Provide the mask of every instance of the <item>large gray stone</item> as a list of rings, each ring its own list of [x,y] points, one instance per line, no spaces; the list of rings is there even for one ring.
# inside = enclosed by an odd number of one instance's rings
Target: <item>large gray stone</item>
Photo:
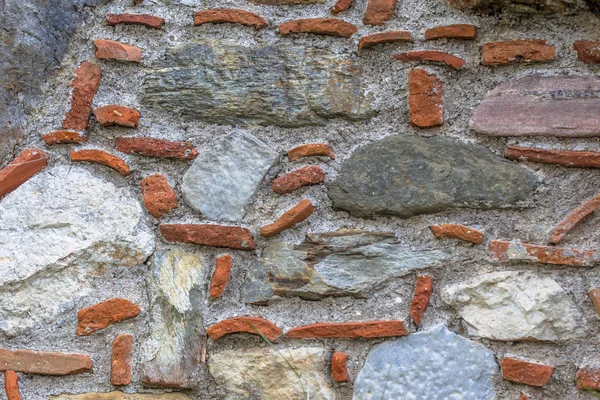
[[[212,146],[209,150],[200,153],[183,177],[182,191],[184,198],[188,204],[211,220],[240,221],[245,215],[245,205],[258,188],[268,170],[278,161],[278,154],[251,134],[244,132],[234,132]]]
[[[496,398],[490,379],[498,371],[493,352],[482,345],[464,338],[451,332],[442,324],[430,330],[416,333],[401,338],[376,345],[369,353],[364,366],[357,377],[354,386],[354,400],[408,399],[447,400],[491,400]]]
[[[372,115],[370,103],[361,86],[358,66],[346,57],[334,54],[326,50],[285,45],[247,46],[219,41],[201,41],[188,43],[167,49],[165,59],[157,63],[154,70],[150,71],[143,86],[144,93],[142,104],[159,112],[170,111],[190,120],[201,120],[211,123],[231,125],[245,125],[254,124],[292,127],[324,124],[328,118],[340,117],[354,120],[367,118]]]
[[[465,143],[454,138],[435,136],[430,138],[408,135],[396,135],[360,147],[342,165],[337,178],[328,185],[328,193],[335,208],[346,210],[355,216],[370,217],[377,215],[393,215],[406,218],[419,214],[436,212],[453,208],[468,208],[483,209],[508,208],[529,205],[536,182],[536,176],[529,170],[494,154],[483,146]]]
[[[263,304],[273,296],[298,297],[311,300],[320,299],[327,296],[347,296],[364,297],[367,291],[391,278],[404,276],[415,270],[429,267],[443,260],[450,259],[450,255],[439,250],[423,249],[416,249],[400,244],[393,233],[369,232],[354,230],[343,230],[335,232],[320,234],[309,234],[306,241],[298,246],[292,246],[279,242],[273,242],[263,250],[262,257],[254,260],[246,274],[246,280],[242,288],[242,302]]]

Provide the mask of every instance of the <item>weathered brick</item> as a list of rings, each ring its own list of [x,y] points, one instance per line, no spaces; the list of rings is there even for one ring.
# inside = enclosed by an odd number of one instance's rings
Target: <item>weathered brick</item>
[[[348,355],[345,352],[337,352],[333,353],[331,361],[331,368],[333,380],[336,382],[349,382],[350,379],[347,368]]]
[[[370,25],[380,25],[384,23],[390,19],[393,15],[396,6],[397,0],[369,0],[367,6],[363,20],[364,23]]]
[[[16,350],[12,351],[5,348],[0,348],[0,371],[12,370],[18,372],[30,374],[48,375],[55,376],[76,374],[88,372],[92,372],[92,360],[87,355],[25,350]]]
[[[574,210],[564,219],[559,223],[553,232],[549,243],[556,244],[560,243],[565,236],[569,232],[580,222],[600,206],[600,195],[598,195],[586,201]]]
[[[131,138],[118,138],[115,143],[115,147],[118,151],[129,154],[137,154],[145,156],[165,158],[172,158],[186,160],[190,160],[194,159],[198,156],[198,152],[193,145],[187,142],[181,142],[171,141],[146,137],[135,137]]]
[[[482,63],[489,66],[519,63],[526,63],[550,61],[554,59],[556,54],[556,47],[546,44],[546,40],[526,39],[524,40],[518,40],[498,42],[493,42],[484,44],[482,52]]]
[[[318,184],[324,182],[325,178],[325,173],[319,166],[307,166],[291,172],[274,180],[272,184],[272,189],[275,193],[282,194],[290,193],[301,187],[305,186]]]
[[[600,391],[600,368],[587,366],[577,372],[576,377],[576,382],[577,388],[581,390],[585,390]]]
[[[115,41],[111,40],[98,39],[93,41],[93,42],[96,47],[96,58],[102,59],[137,62],[141,62],[142,54],[142,49]]]
[[[589,295],[592,302],[596,310],[598,315],[600,316],[600,288],[594,288],[589,291]]]
[[[600,168],[600,152],[584,151],[557,150],[533,148],[525,148],[514,146],[508,146],[505,152],[505,157],[512,160],[519,161],[524,161],[565,166],[570,167],[589,167]]]
[[[598,252],[575,249],[546,246],[506,241],[495,240],[490,242],[489,247],[489,255],[493,260],[502,261],[526,261],[547,264],[578,266],[593,266],[597,264],[600,258]]]
[[[452,68],[458,70],[465,64],[465,60],[442,51],[432,50],[418,50],[398,54],[393,57],[393,59],[404,62],[419,61],[423,61],[443,63]]]
[[[106,151],[94,149],[88,149],[86,150],[71,150],[70,155],[71,161],[81,161],[99,163],[107,166],[115,170],[125,177],[132,172],[128,165],[120,158],[114,155],[107,153]]]
[[[267,27],[268,21],[258,15],[248,11],[237,9],[218,8],[220,9],[203,10],[198,12],[194,15],[194,25],[201,25],[207,23],[236,23],[251,27],[257,30]]]
[[[109,105],[94,109],[93,113],[99,124],[104,127],[116,125],[133,128],[135,128],[139,125],[140,113],[136,110],[128,107],[117,105]]]
[[[443,121],[443,84],[435,74],[429,74],[425,69],[412,69],[409,74],[409,111],[410,121],[412,125],[423,128],[435,127],[441,125]]]
[[[327,144],[319,143],[314,143],[312,144],[307,144],[298,146],[288,151],[288,157],[289,161],[295,161],[301,158],[313,156],[326,156],[335,159],[335,155],[332,150]]]
[[[466,40],[475,39],[477,35],[477,29],[474,25],[466,24],[453,24],[455,25],[440,26],[429,29],[425,31],[425,40],[431,40],[443,38],[456,39],[464,39]]]
[[[167,178],[163,175],[159,174],[155,174],[144,178],[141,182],[141,186],[143,198],[143,203],[150,213],[152,215],[156,218],[160,218],[165,214],[178,207],[178,200],[176,194],[168,182]]]
[[[152,28],[159,29],[163,26],[165,22],[164,18],[154,16],[146,14],[107,14],[106,17],[107,24],[113,26],[119,24],[139,25],[143,25]]]
[[[348,10],[352,4],[352,0],[338,0],[330,9],[331,13],[335,15]]]
[[[442,224],[431,226],[431,229],[436,238],[440,239],[443,238],[453,238],[462,240],[476,244],[482,243],[484,239],[484,234],[478,230],[461,225],[457,224]]]
[[[209,224],[162,224],[160,228],[161,233],[166,240],[172,242],[180,242],[217,247],[223,247],[242,250],[254,250],[256,246],[250,229],[234,226],[228,226]]]
[[[358,49],[364,49],[372,47],[376,45],[388,43],[399,42],[412,42],[412,34],[407,31],[392,31],[380,33],[372,34],[363,37],[359,42]]]
[[[132,358],[133,336],[125,334],[119,334],[114,340],[112,344],[111,380],[111,384],[116,386],[119,385],[127,385],[131,383],[132,365]]]
[[[520,395],[519,400],[530,400],[529,396],[524,393],[520,393],[522,394]]]
[[[504,357],[502,360],[502,370],[503,378],[510,381],[540,387],[544,386],[551,378],[554,368],[550,366],[519,360],[514,358]]]
[[[18,380],[18,376],[16,372],[12,370],[4,370],[5,385],[5,389],[7,400],[20,400],[21,398],[19,390]]]
[[[372,338],[404,336],[409,333],[404,326],[404,321],[394,320],[389,321],[348,322],[342,323],[318,323],[294,328],[286,332],[286,336],[290,338]]]
[[[71,108],[66,114],[63,123],[63,129],[83,130],[87,128],[93,99],[99,87],[101,78],[101,66],[84,60],[80,65],[75,72],[75,77],[72,83],[73,90],[71,98]]]
[[[33,148],[28,148],[23,151],[10,163],[4,168],[0,170],[0,198],[1,198],[13,191],[45,167],[48,162],[48,157],[43,151]]]
[[[287,211],[273,223],[260,228],[260,235],[264,237],[270,237],[278,234],[283,231],[292,227],[308,218],[313,213],[315,208],[309,200],[303,199],[296,205]]]
[[[282,333],[281,329],[271,322],[265,319],[258,317],[251,317],[241,316],[221,321],[213,325],[206,330],[207,335],[213,340],[218,340],[224,336],[235,333],[248,333],[258,335],[257,331],[259,332],[271,341],[275,341]]]
[[[279,31],[281,35],[286,35],[294,33],[309,33],[334,36],[349,37],[358,31],[357,27],[345,21],[335,18],[308,18],[306,19],[302,19],[284,22],[278,26]]]
[[[589,41],[579,40],[574,42],[573,47],[576,51],[578,55],[579,60],[589,63],[600,63],[600,41]]]
[[[78,324],[76,332],[76,336],[87,336],[118,322],[136,317],[141,311],[139,307],[130,301],[122,298],[115,298],[94,305],[90,307],[80,310],[77,315],[78,319]]]
[[[78,132],[74,131],[61,130],[48,133],[43,136],[43,140],[49,145],[60,144],[64,144],[85,143],[87,140],[87,136],[83,135]]]
[[[433,287],[433,278],[429,275],[425,275],[421,276],[418,276],[413,297],[410,308],[410,316],[417,326],[421,325],[422,318],[428,306]]]
[[[231,255],[227,254],[219,257],[216,260],[216,264],[215,271],[211,283],[209,293],[212,298],[217,298],[221,296],[229,279],[232,263],[232,259]]]

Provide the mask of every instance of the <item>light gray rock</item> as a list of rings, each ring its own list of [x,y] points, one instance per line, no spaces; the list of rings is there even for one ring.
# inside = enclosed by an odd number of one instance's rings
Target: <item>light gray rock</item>
[[[369,353],[364,366],[358,375],[354,384],[353,400],[410,399],[445,400],[491,400],[497,398],[490,381],[491,377],[498,372],[493,353],[484,346],[448,331],[444,325],[438,325],[430,330],[416,333],[401,338],[376,345]]]
[[[187,400],[191,399],[185,394],[181,393],[148,394],[142,393],[125,393],[118,391],[112,391],[114,392],[100,393],[65,394],[56,396],[50,396],[49,400]]]
[[[208,150],[200,153],[183,177],[182,192],[185,200],[191,207],[200,212],[209,219],[217,221],[239,221],[245,216],[245,205],[258,188],[268,170],[278,161],[278,154],[261,141],[249,133],[235,131],[214,145]]]
[[[460,315],[468,329],[469,335],[495,340],[505,341],[528,340],[551,341],[562,341],[579,337],[585,335],[586,322],[576,305],[558,284],[551,278],[538,276],[531,272],[520,272],[503,271],[483,275],[462,284],[453,285],[443,289],[442,298],[445,303],[458,307]]]

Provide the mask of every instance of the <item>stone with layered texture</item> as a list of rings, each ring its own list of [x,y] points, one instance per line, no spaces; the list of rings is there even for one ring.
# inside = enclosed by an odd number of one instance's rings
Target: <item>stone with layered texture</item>
[[[50,400],[191,400],[186,394],[180,393],[149,394],[147,393],[125,393],[118,391],[112,391],[114,392],[100,393],[65,394],[54,396],[50,396]]]
[[[371,217],[378,215],[393,215],[406,218],[419,214],[436,212],[454,208],[494,209],[503,208],[513,208],[530,205],[537,179],[533,172],[495,155],[483,146],[465,143],[454,138],[435,136],[430,138],[408,135],[396,135],[362,146],[343,162],[336,180],[328,184],[328,194],[335,208],[345,210],[356,216]]]
[[[561,13],[569,9],[573,9],[576,3],[566,0],[535,0],[527,2],[516,0],[444,0],[452,7],[462,10],[475,10],[479,12],[486,13],[503,11],[504,12],[512,12],[520,14],[524,14],[541,13],[546,14]]]
[[[53,321],[58,314],[70,308],[83,296],[91,291],[89,274],[94,266],[133,266],[143,263],[154,250],[154,237],[144,220],[144,212],[139,202],[126,189],[118,189],[115,185],[79,167],[66,165],[50,169],[37,175],[8,195],[0,203],[0,298],[4,298],[0,306],[0,333],[11,337],[25,332],[33,327]],[[18,292],[19,296],[10,295]]]
[[[493,340],[506,341],[530,340],[541,341],[563,341],[584,336],[586,331],[586,323],[578,308],[563,289],[552,278],[539,276],[531,272],[502,271],[481,275],[465,283],[448,286],[442,292],[442,300],[447,304],[453,305],[459,308],[459,314],[464,321],[469,335]]]
[[[146,76],[141,103],[147,107],[160,112],[176,113],[185,119],[228,125],[276,125],[286,127],[294,127],[310,125],[324,125],[328,119],[337,117],[353,120],[369,119],[373,114],[370,97],[365,95],[360,78],[360,71],[356,64],[345,56],[338,55],[326,50],[288,45],[247,46],[223,41],[199,41],[168,48],[164,60],[158,62]]]

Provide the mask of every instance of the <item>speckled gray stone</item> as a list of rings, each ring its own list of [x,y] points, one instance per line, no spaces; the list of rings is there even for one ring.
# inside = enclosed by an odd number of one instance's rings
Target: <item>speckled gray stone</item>
[[[493,352],[481,344],[468,340],[450,331],[443,325],[438,325],[430,330],[416,333],[391,341],[385,342],[375,346],[368,355],[364,366],[355,380],[353,400],[409,399],[446,400],[491,400],[497,397],[489,379],[498,372]]]

